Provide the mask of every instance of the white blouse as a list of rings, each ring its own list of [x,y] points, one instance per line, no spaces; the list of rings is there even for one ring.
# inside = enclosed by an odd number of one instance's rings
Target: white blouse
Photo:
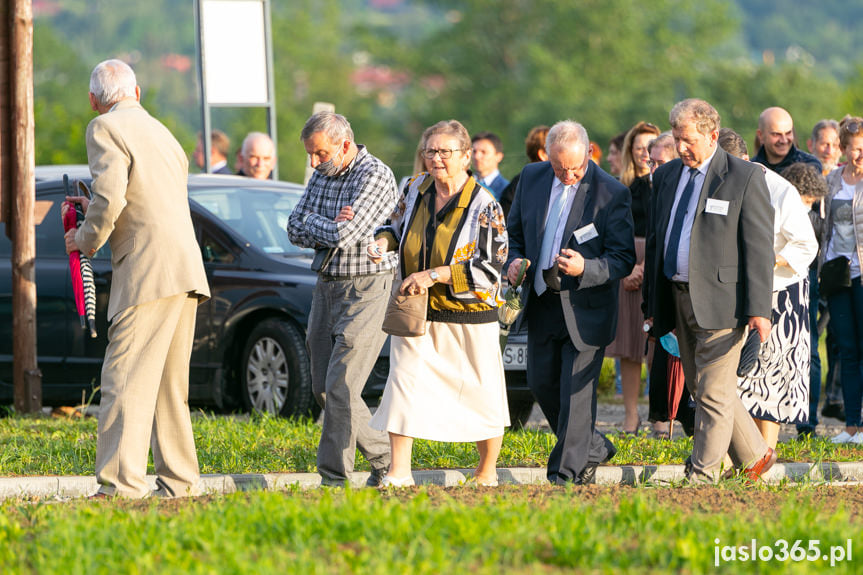
[[[790,182],[771,170],[766,169],[765,177],[770,195],[770,201],[775,211],[774,222],[774,254],[783,256],[790,266],[774,267],[773,291],[778,291],[798,282],[803,278],[808,276],[809,266],[817,255],[818,245],[808,214],[808,209],[803,203],[797,190]]]

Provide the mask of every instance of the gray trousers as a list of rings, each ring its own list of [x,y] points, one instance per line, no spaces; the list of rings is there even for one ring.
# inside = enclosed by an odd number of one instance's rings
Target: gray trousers
[[[310,356],[313,393],[324,412],[323,427],[317,455],[317,466],[323,484],[342,485],[353,470],[357,448],[370,463],[373,471],[385,472],[390,463],[389,436],[368,426],[372,415],[360,394],[374,366],[386,337],[381,328],[393,277],[390,273],[345,278],[329,278],[320,274],[313,296],[306,341]]]

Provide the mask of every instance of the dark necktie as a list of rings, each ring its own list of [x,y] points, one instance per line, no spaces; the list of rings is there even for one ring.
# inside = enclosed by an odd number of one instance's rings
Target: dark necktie
[[[685,217],[695,185],[695,177],[699,171],[695,168],[689,168],[689,179],[683,191],[674,216],[671,232],[669,238],[664,260],[663,273],[669,280],[677,273],[677,257],[680,241],[680,237]]]

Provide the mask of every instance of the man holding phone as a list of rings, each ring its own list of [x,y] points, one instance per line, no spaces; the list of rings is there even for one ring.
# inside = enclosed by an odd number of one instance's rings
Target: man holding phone
[[[549,161],[530,164],[523,168],[507,223],[510,241],[508,279],[514,282],[523,258],[535,263],[528,268],[522,292],[524,311],[520,319],[528,321],[528,383],[557,437],[557,442],[549,457],[547,477],[551,483],[587,484],[593,482],[596,467],[613,456],[616,450],[607,439],[595,430],[597,385],[605,348],[614,339],[617,321],[619,280],[631,273],[636,260],[629,190],[590,160],[590,143],[585,127],[571,120],[554,124],[547,134],[546,147]]]

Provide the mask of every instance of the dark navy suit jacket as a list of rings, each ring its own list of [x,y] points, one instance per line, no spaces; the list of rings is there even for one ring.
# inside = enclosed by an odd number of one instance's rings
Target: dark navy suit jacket
[[[579,252],[585,259],[584,273],[578,277],[561,275],[561,300],[567,329],[574,345],[579,351],[606,346],[614,340],[617,325],[619,280],[630,274],[636,261],[630,190],[591,161],[583,179],[580,183],[568,217],[560,248],[568,248]],[[532,264],[528,269],[522,296],[525,309],[522,318],[529,312],[530,299],[536,296],[532,287],[536,274],[542,272],[537,264],[545,229],[545,222],[554,174],[548,161],[528,164],[521,173],[507,224],[509,235],[509,262],[517,258],[528,258]],[[574,233],[591,225],[596,229],[596,237],[579,243]]]

